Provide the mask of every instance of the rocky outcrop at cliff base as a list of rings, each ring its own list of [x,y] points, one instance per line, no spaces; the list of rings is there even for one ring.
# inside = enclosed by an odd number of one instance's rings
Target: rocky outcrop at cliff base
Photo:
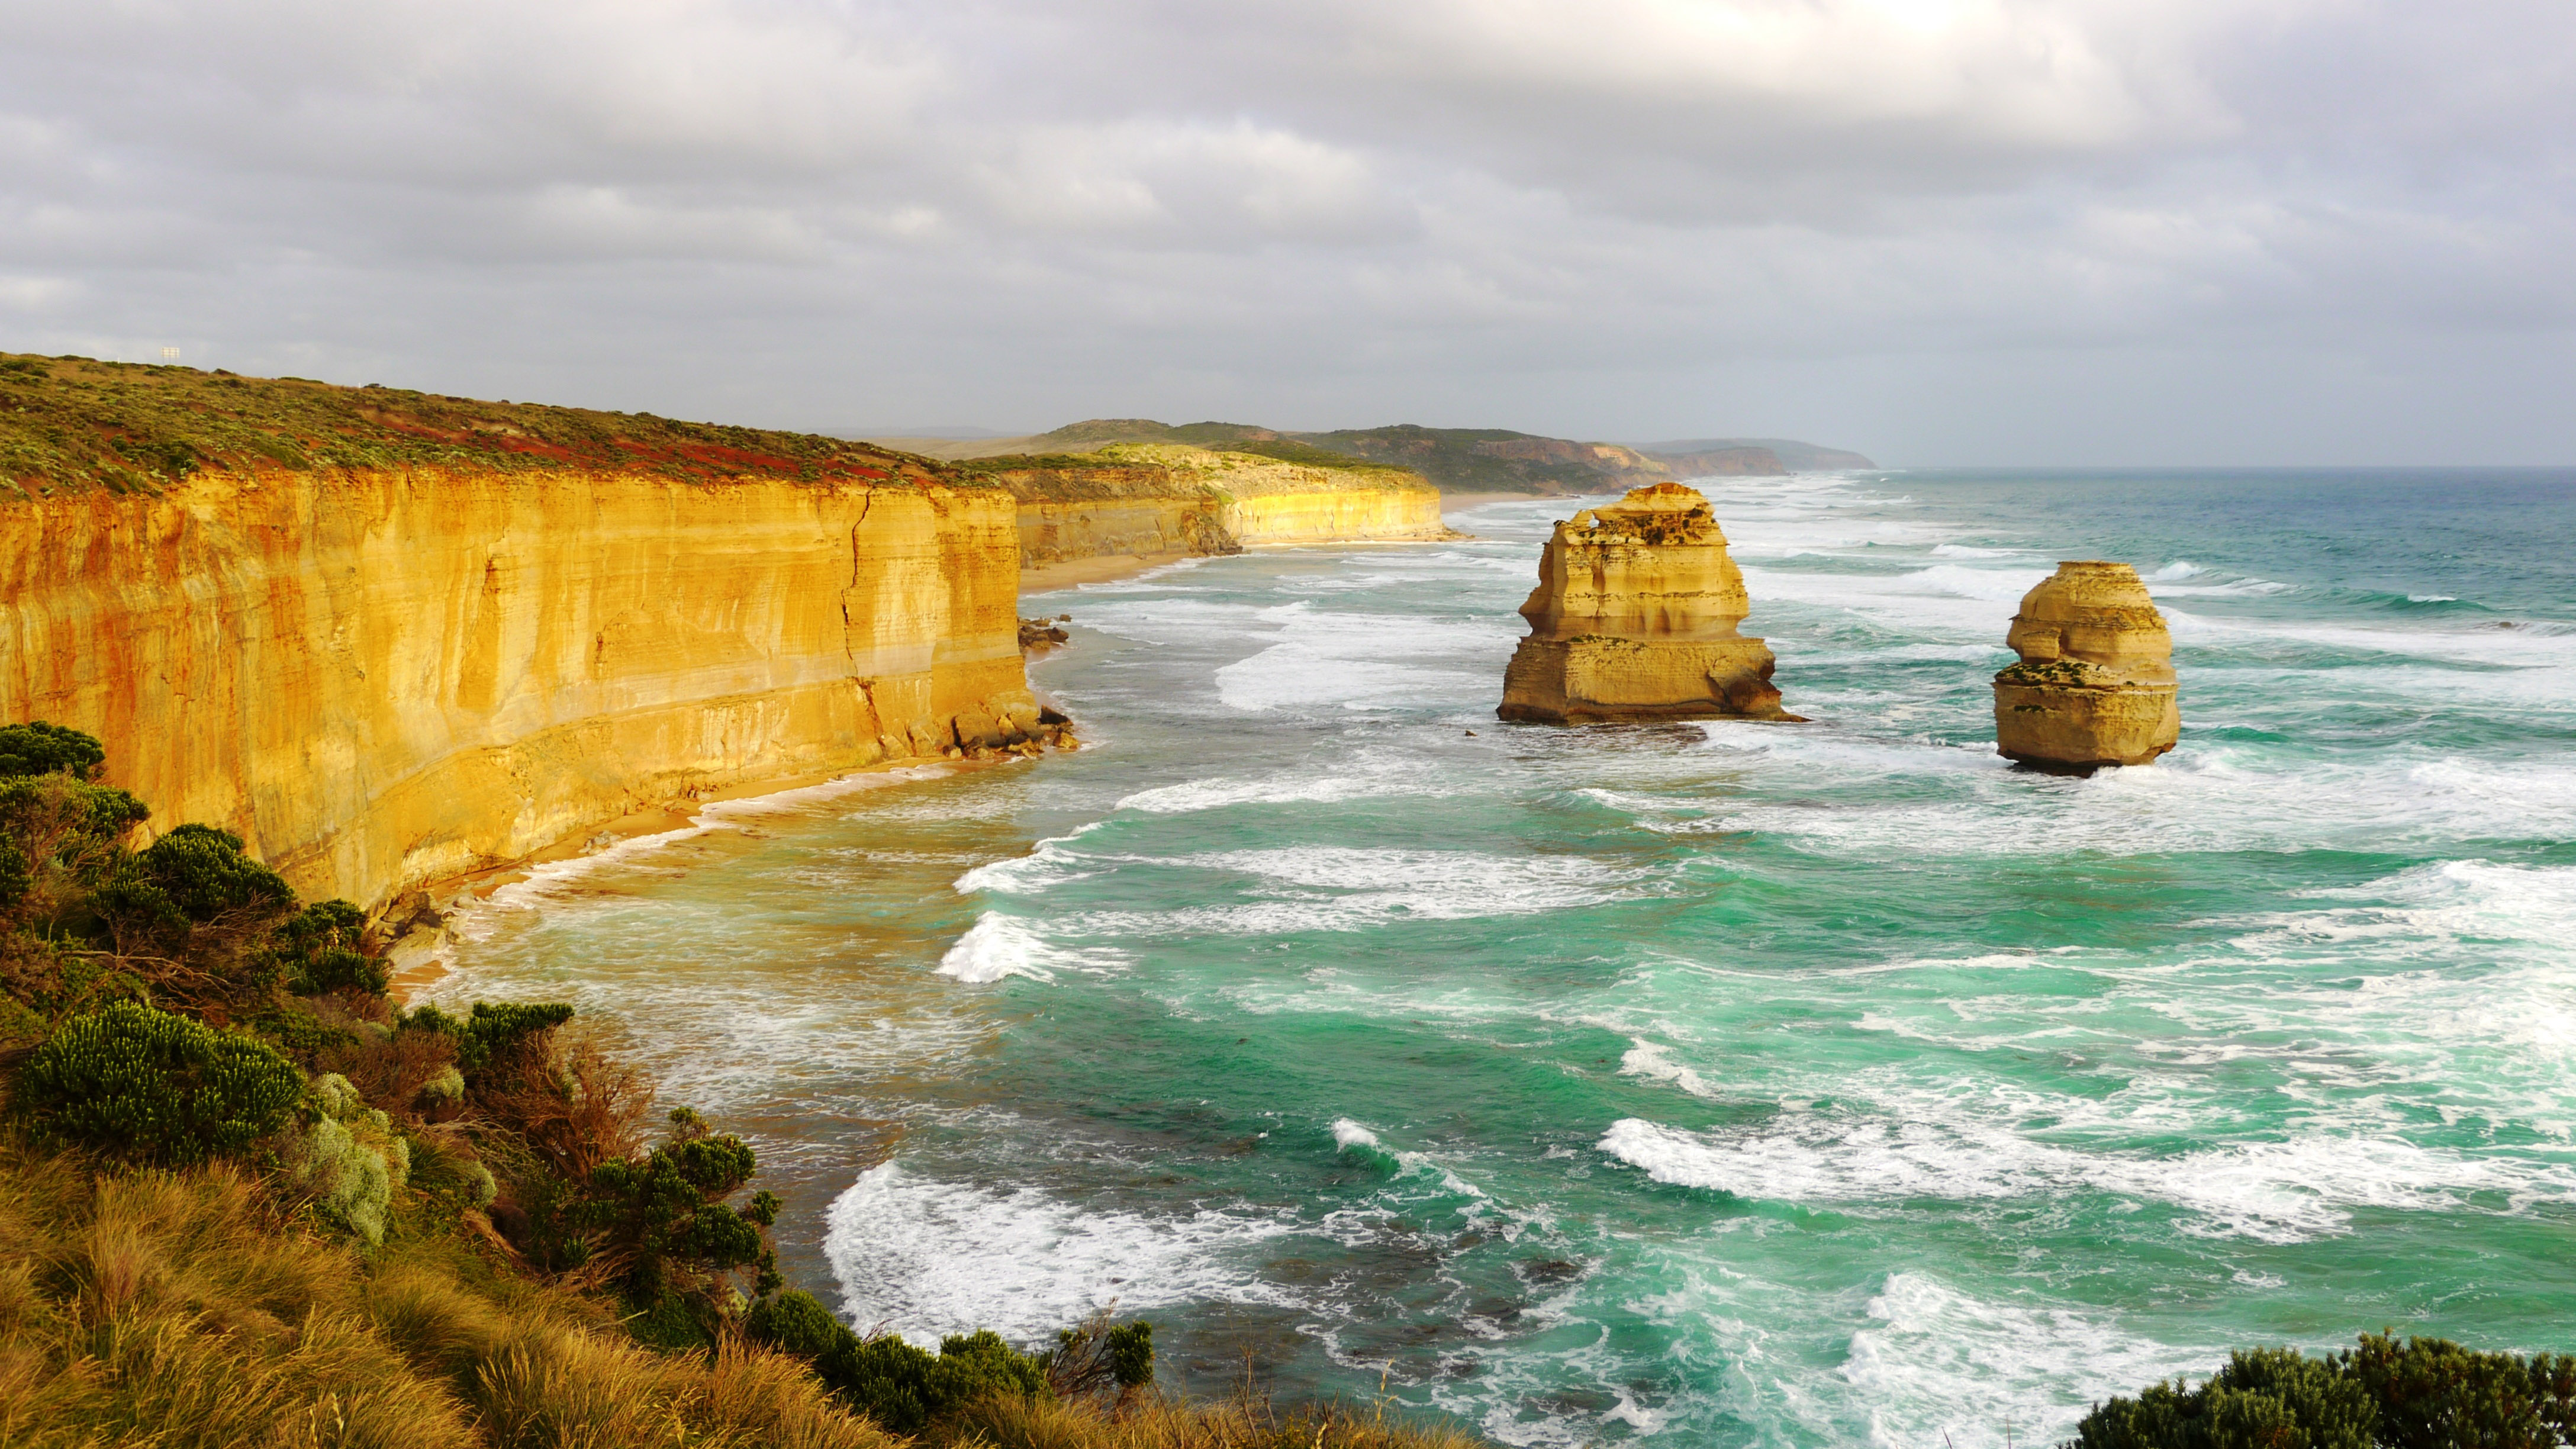
[[[2147,764],[2176,746],[2179,727],[2177,689],[2167,625],[2133,567],[2118,562],[2070,560],[2025,595],[2005,641],[2021,658],[1993,680],[1999,752],[2026,765],[2055,772],[2088,773],[2103,767]]]

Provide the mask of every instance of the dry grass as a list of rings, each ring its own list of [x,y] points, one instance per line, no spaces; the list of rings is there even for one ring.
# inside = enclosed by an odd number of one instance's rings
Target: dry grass
[[[726,1449],[888,1449],[897,1441],[833,1404],[799,1361],[734,1344],[711,1356],[658,1354],[629,1340],[584,1300],[492,1275],[452,1236],[388,1252],[375,1266],[282,1220],[257,1183],[230,1167],[103,1176],[78,1159],[33,1152],[13,1138],[0,1138],[0,1447],[113,1445],[198,1446],[503,1446],[554,1449],[660,1444]]]
[[[1246,1395],[1219,1402],[1190,1401],[1144,1393],[1112,1405],[1082,1400],[1032,1401],[993,1398],[971,1407],[925,1436],[957,1449],[1206,1449],[1483,1449],[1484,1442],[1447,1421],[1422,1422],[1390,1415],[1384,1402],[1360,1410],[1333,1404],[1282,1412],[1260,1399]]]

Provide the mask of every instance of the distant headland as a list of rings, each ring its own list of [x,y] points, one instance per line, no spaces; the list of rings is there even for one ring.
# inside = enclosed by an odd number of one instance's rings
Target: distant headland
[[[1124,444],[1176,444],[1254,453],[1313,466],[1394,465],[1418,473],[1443,492],[1561,496],[1623,490],[1687,478],[1722,475],[1770,476],[1877,466],[1859,453],[1785,439],[1704,439],[1637,446],[1549,437],[1505,429],[1433,428],[1410,424],[1313,432],[1283,431],[1247,424],[1210,421],[1180,425],[1132,418],[1085,420],[1043,433],[1016,437],[953,437],[850,434],[878,445],[950,462],[1018,455],[1059,458]]]

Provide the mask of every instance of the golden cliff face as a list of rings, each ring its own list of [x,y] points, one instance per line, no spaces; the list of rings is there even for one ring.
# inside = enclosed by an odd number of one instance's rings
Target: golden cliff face
[[[155,806],[154,830],[192,819],[232,828],[304,893],[377,904],[418,883],[521,857],[640,807],[740,784],[1016,740],[1036,728],[1016,640],[1017,516],[1003,491],[836,480],[697,482],[631,471],[502,473],[414,468],[194,475],[159,495],[96,493],[0,505],[0,719],[51,719],[104,740],[115,780]]]
[[[993,478],[1018,500],[1021,560],[1033,568],[1096,557],[1227,554],[1249,546],[1342,541],[1429,539],[1447,536],[1438,492],[1416,475],[1391,469],[1345,469],[1310,466],[1178,445],[1116,445],[1097,452],[1098,463],[998,469]]]
[[[2057,772],[2086,773],[2104,766],[2145,765],[2176,746],[2179,728],[2177,689],[2167,625],[2132,566],[2108,561],[2069,561],[2025,595],[2005,641],[2021,658],[1994,678],[1999,752],[2024,764]]]
[[[1775,661],[1763,641],[1737,633],[1751,605],[1706,498],[1684,485],[1667,483],[1630,491],[1617,505],[1583,512],[1557,526],[1541,557],[1541,581],[1520,610],[1532,627],[1507,668],[1500,718],[1544,722],[1729,717],[1789,720],[1770,681]]]

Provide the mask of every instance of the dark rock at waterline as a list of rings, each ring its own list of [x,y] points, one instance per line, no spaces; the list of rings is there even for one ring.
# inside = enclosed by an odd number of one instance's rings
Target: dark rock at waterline
[[[1054,621],[1042,617],[1018,620],[1018,639],[1022,649],[1061,645],[1069,642],[1069,634]],[[1069,623],[1069,615],[1057,617]]]

